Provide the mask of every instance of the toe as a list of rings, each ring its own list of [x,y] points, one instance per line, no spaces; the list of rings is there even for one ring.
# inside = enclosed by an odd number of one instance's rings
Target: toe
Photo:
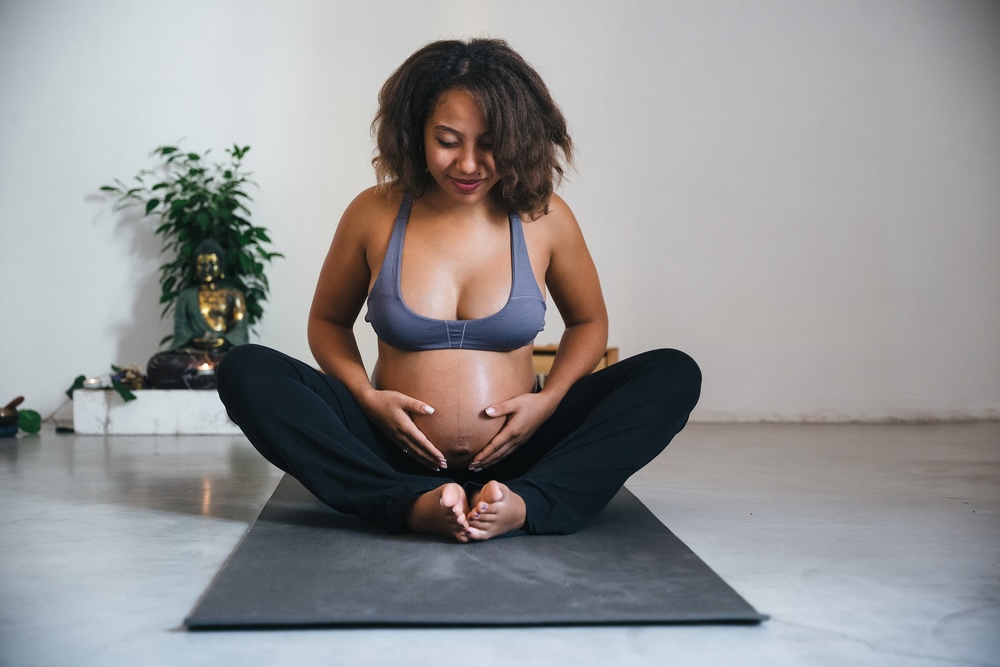
[[[481,490],[478,500],[481,503],[491,503],[489,504],[500,502],[503,500],[504,495],[503,491],[504,489],[503,485],[495,481],[490,481]]]

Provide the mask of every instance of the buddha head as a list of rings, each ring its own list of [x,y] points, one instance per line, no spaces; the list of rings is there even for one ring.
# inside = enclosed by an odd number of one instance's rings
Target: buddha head
[[[214,239],[209,238],[201,242],[196,249],[195,266],[195,273],[199,284],[211,284],[225,277],[223,271],[225,256],[222,246]]]

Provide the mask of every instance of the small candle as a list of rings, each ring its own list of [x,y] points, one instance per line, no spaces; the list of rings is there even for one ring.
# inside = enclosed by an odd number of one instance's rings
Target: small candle
[[[206,362],[197,367],[197,375],[212,375],[216,372],[213,367],[210,363]]]

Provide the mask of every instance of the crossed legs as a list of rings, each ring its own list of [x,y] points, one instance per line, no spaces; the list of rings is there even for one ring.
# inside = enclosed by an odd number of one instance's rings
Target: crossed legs
[[[219,367],[219,393],[231,416],[266,459],[293,476],[322,501],[336,509],[383,525],[392,532],[407,530],[457,539],[461,542],[489,539],[521,528],[529,533],[568,533],[579,529],[607,504],[630,475],[656,457],[684,425],[699,396],[701,376],[696,363],[677,350],[658,350],[631,357],[577,382],[548,421],[508,458],[478,474],[430,473],[406,457],[369,423],[345,388],[335,380],[279,352],[255,345],[242,345],[229,352]]]

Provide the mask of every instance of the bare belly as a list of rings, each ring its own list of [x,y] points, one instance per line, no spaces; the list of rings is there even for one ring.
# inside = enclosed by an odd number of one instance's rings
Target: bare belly
[[[414,423],[443,454],[451,467],[466,467],[503,427],[506,419],[487,417],[484,410],[491,405],[533,390],[535,380],[530,347],[508,352],[497,352],[466,350],[439,350],[415,352],[400,351],[380,343],[380,355],[372,376],[376,388],[398,391],[431,405],[436,411],[431,415],[413,415]]]

